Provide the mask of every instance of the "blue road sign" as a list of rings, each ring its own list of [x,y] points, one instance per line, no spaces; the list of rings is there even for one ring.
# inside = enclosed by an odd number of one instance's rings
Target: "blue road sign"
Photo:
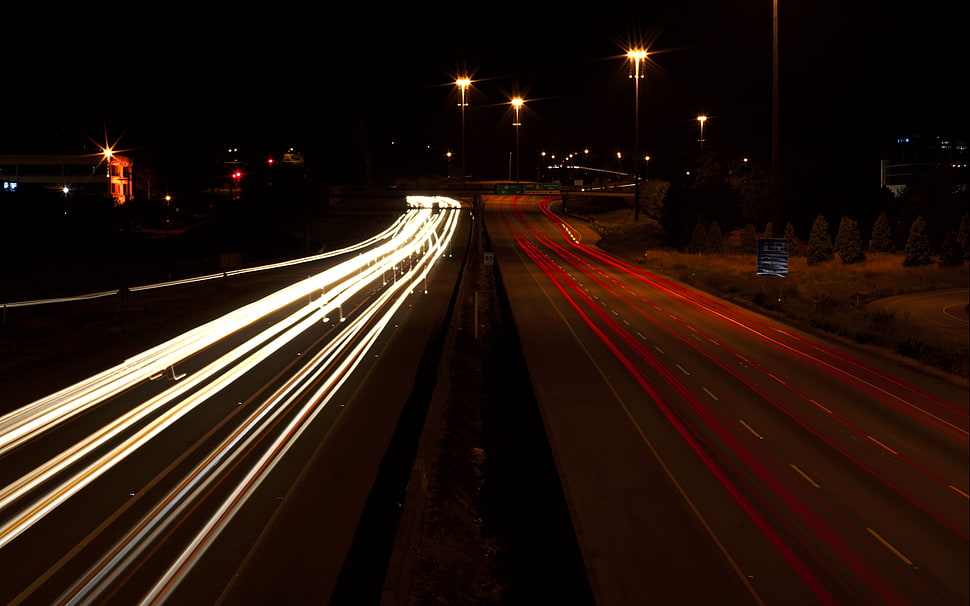
[[[786,277],[788,273],[788,263],[789,259],[788,242],[787,238],[758,238],[757,276],[771,276]]]

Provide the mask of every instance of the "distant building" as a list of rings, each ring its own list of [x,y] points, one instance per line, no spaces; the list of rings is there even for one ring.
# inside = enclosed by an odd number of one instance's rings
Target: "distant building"
[[[107,194],[118,204],[123,204],[132,198],[132,158],[115,154],[96,154],[92,155],[0,155],[0,184],[3,192],[15,192],[31,188],[78,193]]]
[[[881,160],[880,185],[887,188],[897,195],[901,194],[907,186],[913,184],[928,171],[933,170],[941,171],[951,176],[956,184],[966,187],[968,182],[967,175],[968,157],[966,141],[942,137],[922,138],[898,138],[891,158]]]

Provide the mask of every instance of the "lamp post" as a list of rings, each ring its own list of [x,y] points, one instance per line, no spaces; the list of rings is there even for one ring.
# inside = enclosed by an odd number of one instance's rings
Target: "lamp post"
[[[703,133],[704,129],[704,125],[707,119],[708,119],[706,115],[700,115],[696,118],[699,124],[700,131],[700,135],[699,142],[701,151],[703,151],[704,141],[704,135]]]
[[[510,102],[514,110],[515,119],[514,120],[513,125],[515,129],[515,143],[516,147],[515,151],[516,169],[516,183],[520,181],[519,165],[520,165],[519,151],[520,133],[519,133],[521,124],[520,117],[520,111],[525,101],[520,97],[514,97]]]
[[[114,197],[112,189],[112,177],[111,170],[113,151],[111,147],[105,147],[102,152],[106,166],[106,173],[108,185],[108,193],[114,202]]]
[[[772,39],[772,121],[770,183],[771,210],[770,215],[775,225],[780,225],[781,215],[779,197],[779,180],[780,162],[779,139],[779,83],[778,40],[778,0],[773,0]]]
[[[466,92],[471,83],[470,79],[466,77],[457,78],[455,83],[459,88],[460,92],[461,122],[461,129],[462,147],[461,151],[462,161],[462,184],[466,176],[466,155],[465,132],[465,109],[467,105],[466,98]]]
[[[632,64],[630,77],[634,79],[635,91],[635,96],[634,145],[635,149],[634,154],[635,159],[640,158],[639,145],[639,80],[644,76],[641,72],[641,65],[645,60],[648,54],[646,50],[640,49],[633,49],[626,53]],[[635,160],[634,167],[634,220],[638,222],[640,209],[639,188],[639,162]]]

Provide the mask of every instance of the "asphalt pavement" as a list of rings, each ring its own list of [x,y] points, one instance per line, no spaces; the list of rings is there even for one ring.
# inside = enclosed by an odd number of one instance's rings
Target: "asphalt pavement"
[[[891,312],[898,321],[911,324],[916,330],[924,332],[935,339],[940,339],[952,344],[966,346],[970,338],[970,312],[967,307],[970,303],[970,289],[950,289],[925,292],[913,293],[884,298],[871,302],[868,306],[869,310]]]

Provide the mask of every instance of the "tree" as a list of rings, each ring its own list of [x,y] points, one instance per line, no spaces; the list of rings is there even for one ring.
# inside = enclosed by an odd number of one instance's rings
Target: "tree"
[[[970,259],[970,215],[965,214],[962,218],[960,223],[959,230],[957,233],[956,238],[962,252],[962,259]]]
[[[807,255],[809,264],[814,264],[826,262],[834,259],[833,244],[829,232],[828,224],[822,215],[818,215],[813,225],[809,238]]]
[[[914,221],[911,227],[904,251],[904,255],[903,266],[907,267],[912,266],[926,265],[931,263],[932,254],[926,232],[926,224],[922,216],[918,216]]]
[[[770,214],[769,174],[763,167],[752,161],[746,159],[739,165],[735,165],[729,170],[726,178],[730,187],[735,193],[741,218],[756,224],[763,222]]]
[[[865,255],[860,231],[857,222],[851,219],[843,219],[844,225],[840,227],[841,246],[838,252],[840,258],[843,264],[850,264],[862,262],[866,259]]]
[[[790,221],[786,225],[784,232],[784,236],[788,241],[789,256],[798,256],[799,252],[797,244],[797,238],[794,227]]]
[[[740,235],[740,248],[742,253],[757,253],[757,235],[755,227],[751,224],[747,224],[741,232]]]
[[[940,261],[940,266],[953,266],[958,267],[963,265],[964,261],[963,254],[960,243],[958,241],[958,233],[954,230],[949,230],[946,234],[941,248]]]
[[[837,255],[841,255],[845,242],[847,236],[848,228],[851,219],[844,215],[842,216],[834,241],[834,251]]]
[[[712,221],[708,227],[707,230],[704,248],[706,252],[713,253],[721,253],[724,249],[724,241],[722,231],[717,221]]]
[[[763,237],[766,238],[772,238],[773,236],[773,227],[772,222],[768,222],[766,225]]]
[[[700,253],[704,248],[706,240],[706,229],[702,221],[699,219],[695,226],[692,237],[688,246],[688,253]]]
[[[892,253],[895,249],[891,225],[884,211],[877,217],[873,229],[870,244],[870,249],[874,252]]]
[[[659,222],[663,218],[664,204],[667,192],[670,187],[670,182],[657,179],[641,182],[639,189],[639,193],[641,209],[645,217],[652,219]]]

